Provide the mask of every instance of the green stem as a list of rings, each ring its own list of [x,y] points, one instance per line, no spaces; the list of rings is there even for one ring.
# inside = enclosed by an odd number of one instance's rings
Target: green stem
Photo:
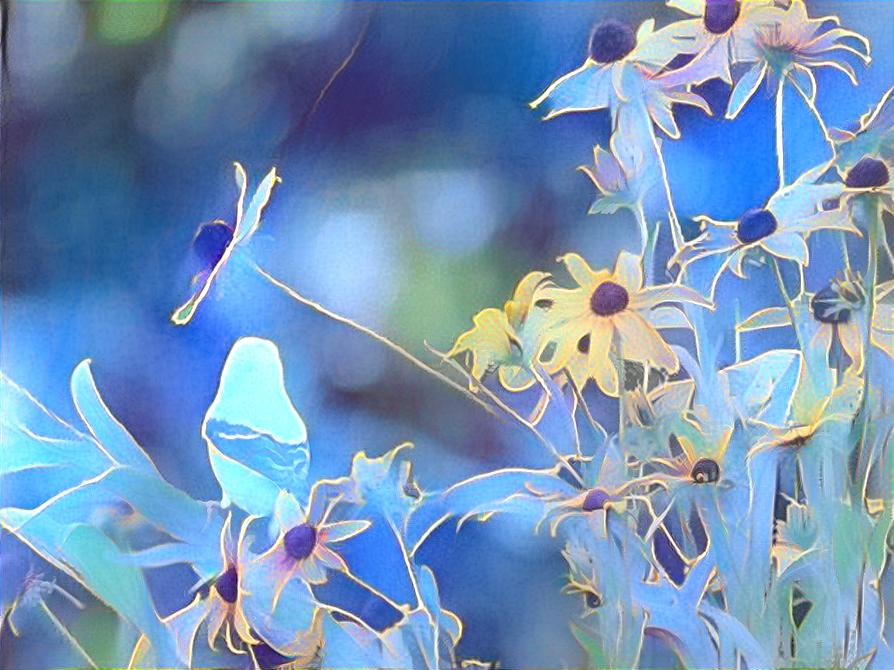
[[[842,254],[842,258],[846,272],[849,274],[850,272],[850,267],[849,254],[847,244],[847,239],[845,235],[844,231],[838,231],[838,235]]]
[[[663,156],[660,143],[656,135],[652,122],[647,116],[647,125],[649,129],[649,133],[656,155],[666,197],[672,237],[675,251],[679,250],[683,245],[684,242],[680,225],[676,213],[665,162]]]
[[[780,292],[785,302],[793,328],[795,332],[798,342],[799,348],[806,356],[807,352],[804,346],[798,326],[798,321],[796,317],[794,305],[785,286],[785,284],[778,261],[774,256],[768,255],[769,260],[774,272]]]
[[[863,391],[861,412],[863,426],[857,459],[857,474],[861,471],[863,454],[868,448],[872,424],[870,420],[870,406],[869,401],[871,358],[871,339],[872,327],[875,310],[875,292],[878,276],[878,249],[880,242],[884,237],[883,223],[877,195],[866,194],[863,198],[868,221],[868,254],[866,276],[865,280],[866,284],[867,314],[863,350]]]
[[[775,131],[776,151],[779,180],[779,188],[782,189],[785,185],[784,147],[783,124],[783,94],[785,81],[785,77],[780,77],[775,98]]]
[[[642,203],[638,202],[635,211],[637,220],[639,225],[642,239],[642,249],[643,263],[645,278],[645,286],[653,285],[654,279],[655,251],[656,247],[658,230],[657,225],[654,235],[650,233],[646,216]]]

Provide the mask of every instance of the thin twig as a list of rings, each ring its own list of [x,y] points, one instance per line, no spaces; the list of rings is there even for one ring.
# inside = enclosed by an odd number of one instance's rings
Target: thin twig
[[[455,361],[433,347],[425,342],[426,348],[443,362],[467,377],[470,383],[475,383],[483,394],[510,417],[532,433],[557,461],[569,470],[583,487],[584,483],[578,474],[568,462],[566,457],[559,452],[549,439],[542,434],[537,427],[522,416],[513,408],[482,383],[475,381],[464,368]]]
[[[345,70],[353,60],[364,40],[368,32],[372,16],[371,11],[366,17],[357,38],[354,43],[350,51],[334,71],[321,89],[313,103],[306,111],[294,129],[293,134],[296,138],[301,136],[306,129],[315,113],[330,89],[337,79]]]
[[[647,119],[651,141],[655,150],[665,192],[672,236],[675,251],[677,251],[684,245],[681,227],[674,206],[668,175],[659,140],[656,135],[651,120]]]
[[[269,282],[284,292],[296,301],[333,320],[348,326],[381,343],[407,360],[416,367],[443,382],[484,409],[493,416],[498,416],[494,409],[466,388],[450,378],[434,369],[402,347],[388,338],[349,318],[345,317],[302,295],[298,291],[274,277],[255,264],[254,269]]]

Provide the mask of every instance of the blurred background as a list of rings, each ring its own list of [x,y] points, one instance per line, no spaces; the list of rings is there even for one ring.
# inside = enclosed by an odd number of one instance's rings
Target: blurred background
[[[309,428],[315,477],[345,474],[356,450],[375,456],[409,439],[419,485],[430,490],[495,466],[548,464],[527,434],[493,420],[465,399],[368,339],[291,301],[242,264],[229,267],[188,328],[175,328],[167,318],[186,298],[197,261],[189,247],[198,223],[218,217],[233,222],[235,193],[231,162],[241,160],[254,183],[275,163],[282,177],[249,253],[261,266],[310,297],[362,322],[425,358],[424,340],[445,351],[483,307],[503,305],[518,279],[532,269],[553,270],[557,255],[575,249],[596,265],[610,265],[621,248],[639,250],[633,217],[587,216],[594,188],[575,167],[591,161],[593,144],[608,142],[609,119],[606,113],[571,115],[546,123],[526,106],[552,80],[583,62],[591,23],[608,15],[635,24],[653,15],[661,25],[681,16],[657,2],[368,3],[310,2],[97,2],[12,2],[7,45],[9,74],[4,93],[2,188],[2,341],[0,368],[63,418],[76,422],[67,380],[76,363],[89,356],[102,395],[171,482],[204,500],[220,496],[198,431],[227,352],[238,336],[257,335],[275,340],[283,353],[288,390]],[[553,545],[508,518],[439,532],[422,555],[439,576],[444,604],[466,622],[460,656],[498,659],[507,667],[573,667],[583,660],[566,626],[577,600],[559,594],[566,567]],[[678,211],[688,226],[697,213],[728,219],[764,202],[776,186],[771,96],[762,89],[737,121],[724,123],[687,107],[677,112],[684,139],[664,146]],[[818,106],[830,126],[849,126],[894,83],[894,2],[807,2],[812,15],[834,14],[872,40],[874,60],[856,89],[838,72],[820,69]],[[787,158],[792,175],[824,158],[818,128],[801,102],[790,95],[786,111]],[[735,279],[721,284],[721,319],[777,301],[770,273],[757,273],[746,294]],[[153,579],[163,614],[182,606],[191,578],[177,571]],[[721,117],[729,90],[711,83],[703,91]],[[356,53],[309,117],[319,92],[356,44]],[[829,278],[820,259],[807,274],[814,290]],[[591,393],[608,426],[615,422],[613,404]],[[83,634],[101,635],[102,612]],[[4,560],[12,564],[12,540],[3,536]]]

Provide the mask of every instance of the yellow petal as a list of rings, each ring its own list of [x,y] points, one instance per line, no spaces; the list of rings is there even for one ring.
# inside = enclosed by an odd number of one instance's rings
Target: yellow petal
[[[635,312],[628,309],[612,317],[620,339],[620,348],[621,356],[625,359],[646,363],[651,367],[663,369],[675,374],[679,367],[679,362],[677,357],[660,335],[645,319]]]
[[[616,262],[613,277],[617,282],[626,288],[628,292],[632,294],[637,292],[641,289],[643,280],[642,275],[641,262],[641,258],[627,251],[621,251]]]

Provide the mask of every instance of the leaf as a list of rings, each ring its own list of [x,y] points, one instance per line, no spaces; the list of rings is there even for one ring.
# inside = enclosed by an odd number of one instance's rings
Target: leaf
[[[600,643],[599,636],[595,633],[572,622],[571,625],[571,631],[574,637],[584,650],[587,655],[587,668],[602,668],[609,667],[609,663]]]
[[[98,475],[112,465],[111,458],[93,438],[77,430],[51,413],[26,391],[4,375],[0,374],[0,394],[4,402],[0,416],[0,442],[3,446],[2,458],[0,458],[0,477],[31,471],[39,471],[41,476],[29,490],[27,498],[42,501],[86,479]],[[8,487],[4,492],[3,504],[17,504],[10,496],[14,493]]]
[[[250,514],[263,517],[271,515],[280,490],[286,490],[300,500],[306,500],[309,492],[307,475],[310,459],[305,424],[290,400],[284,385],[284,371],[277,347],[271,341],[253,337],[245,337],[235,342],[225,362],[216,396],[206,414],[202,427],[202,434],[207,444],[211,466],[222,488],[224,506],[234,504]]]
[[[96,386],[90,367],[91,360],[86,359],[77,366],[72,374],[70,384],[72,397],[77,410],[87,428],[108,455],[118,463],[157,474],[157,470],[151,460],[126,429],[112,414],[102,399]]]
[[[773,657],[760,644],[743,624],[733,616],[704,601],[699,607],[700,613],[710,618],[714,622],[717,632],[720,637],[722,647],[734,646],[737,651],[741,653],[749,668],[769,668],[774,667]]]
[[[556,469],[538,470],[519,468],[508,468],[470,477],[440,492],[427,495],[421,506],[408,520],[407,539],[412,555],[437,528],[451,518],[474,514],[486,514],[496,512],[521,512],[538,520],[545,510],[546,502],[543,498],[557,496],[571,497],[581,492],[559,477]]]
[[[800,366],[800,352],[793,350],[773,350],[723,369],[719,374],[725,391],[730,403],[742,419],[760,416],[767,421],[786,413]]]

